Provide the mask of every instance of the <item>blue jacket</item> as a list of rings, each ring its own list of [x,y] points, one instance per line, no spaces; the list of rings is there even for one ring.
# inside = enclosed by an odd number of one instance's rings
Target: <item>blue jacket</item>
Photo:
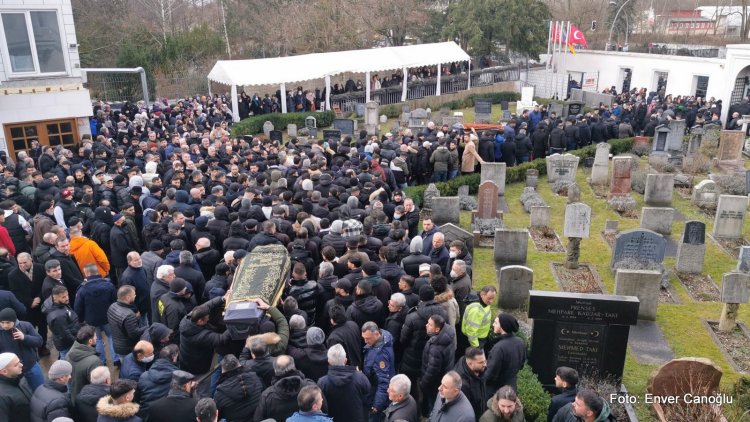
[[[135,268],[128,266],[122,274],[119,281],[119,286],[130,285],[136,289],[136,300],[134,304],[142,315],[150,313],[151,304],[150,303],[150,284],[147,279],[146,271],[142,268]]]
[[[297,411],[293,415],[286,419],[286,422],[330,422],[334,420],[325,414],[319,411],[315,412],[308,412]]]
[[[381,330],[381,339],[373,346],[365,346],[365,352],[363,373],[370,381],[372,387],[369,394],[368,399],[372,403],[372,407],[376,407],[379,411],[383,411],[389,404],[387,389],[391,378],[396,374],[392,335],[386,330]]]
[[[92,326],[99,327],[108,324],[107,313],[110,305],[116,301],[116,289],[109,279],[97,276],[87,278],[77,292],[74,304],[74,310],[81,320]]]
[[[165,265],[171,265],[176,268],[180,265],[179,259],[179,255],[181,251],[177,250],[173,250],[164,258],[163,263]],[[193,256],[192,266],[196,271],[201,271],[199,266],[195,258]]]
[[[542,115],[541,111],[531,111],[529,114],[530,121],[530,125],[532,129],[532,130],[537,128],[538,124],[540,123],[542,119]]]
[[[502,156],[502,146],[505,141],[505,137],[503,135],[499,134],[495,136],[494,145],[494,157],[496,162],[499,162]]]
[[[141,410],[138,414],[147,415],[151,403],[167,395],[169,391],[173,371],[180,369],[167,359],[159,358],[153,364],[151,368],[141,374],[138,383],[139,401],[141,404]]]
[[[0,353],[10,352],[16,354],[20,359],[25,369],[31,369],[38,361],[37,349],[43,346],[43,339],[29,322],[21,321],[16,320],[15,328],[18,328],[24,335],[24,339],[20,341],[13,340],[12,330],[0,330]]]
[[[121,365],[120,378],[123,379],[129,379],[137,382],[140,378],[143,373],[149,369],[150,364],[143,363],[136,360],[135,356],[131,351],[125,358]]]
[[[4,290],[0,290],[0,309],[9,308],[13,308],[19,318],[25,318],[27,309],[18,299],[15,294],[10,291]]]

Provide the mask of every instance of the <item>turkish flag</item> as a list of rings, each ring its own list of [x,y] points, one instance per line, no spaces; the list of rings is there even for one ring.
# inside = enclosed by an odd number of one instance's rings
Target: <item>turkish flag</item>
[[[587,42],[583,33],[583,32],[574,25],[571,25],[570,36],[568,43],[570,44],[583,46],[584,48],[588,48]]]

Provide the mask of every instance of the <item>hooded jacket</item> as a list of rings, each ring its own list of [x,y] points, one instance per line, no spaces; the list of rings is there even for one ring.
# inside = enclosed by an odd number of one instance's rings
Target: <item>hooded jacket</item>
[[[404,347],[404,351],[400,371],[407,374],[420,374],[422,367],[422,352],[427,341],[427,337],[425,325],[431,315],[438,314],[447,320],[448,316],[442,306],[441,306],[433,300],[422,302],[408,312],[403,328],[402,326],[400,341]]]
[[[500,340],[493,346],[487,357],[487,366],[485,377],[487,384],[487,390],[490,394],[503,386],[508,385],[512,387],[515,391],[517,388],[517,374],[524,365],[526,361],[526,345],[522,339],[510,333],[507,333],[500,336]]]
[[[494,394],[487,402],[487,410],[483,413],[479,419],[479,422],[525,422],[525,419],[523,411],[523,407],[520,400],[516,399],[515,404],[515,409],[509,420],[504,418],[500,412],[498,407],[497,400]]]
[[[4,376],[0,376],[0,418],[7,421],[30,422],[30,402],[32,394],[28,385],[24,377],[10,378]]]
[[[438,333],[429,337],[422,352],[422,365],[420,385],[428,395],[437,394],[437,387],[440,383],[442,376],[450,370],[454,363],[455,349],[454,341],[455,337],[455,329],[447,323]]]
[[[314,381],[307,379],[299,370],[293,370],[279,378],[277,378],[273,384],[262,393],[254,415],[254,420],[260,421],[266,419],[274,419],[277,421],[284,421],[299,409],[297,402],[297,396],[302,387],[309,385],[315,385]]]
[[[347,310],[347,317],[361,327],[365,322],[372,321],[381,326],[383,319],[383,304],[378,298],[372,295],[369,295],[362,298],[356,299],[353,303]]]
[[[116,287],[107,279],[99,277],[91,277],[81,285],[75,298],[74,309],[79,318],[92,326],[99,327],[108,323],[107,316],[107,311],[110,305],[116,301]]]
[[[71,396],[74,404],[79,393],[84,386],[90,383],[90,374],[96,367],[101,366],[101,361],[99,355],[94,347],[83,344],[76,341],[72,346],[66,356],[66,360],[72,365],[73,370],[71,382]]]
[[[139,406],[137,403],[129,402],[119,404],[115,404],[111,396],[108,395],[101,398],[96,405],[96,409],[100,416],[96,422],[140,422],[142,421],[140,417],[136,416],[139,410]]]
[[[231,335],[229,331],[222,333],[215,332],[204,326],[200,326],[191,320],[191,314],[187,314],[182,320],[179,325],[180,343],[180,368],[193,374],[197,375],[207,373],[210,369],[215,346],[216,347],[226,345],[231,341]],[[222,297],[218,297],[204,304],[211,310],[218,307],[223,307],[224,303]]]
[[[162,358],[158,358],[149,369],[141,374],[138,380],[139,401],[141,404],[140,415],[147,415],[151,404],[155,401],[167,395],[169,391],[173,371],[180,369],[168,359]]]
[[[362,343],[360,327],[354,322],[350,320],[342,324],[334,326],[326,340],[326,346],[329,348],[336,344],[340,344],[345,348],[349,366],[362,367]]]
[[[254,414],[263,390],[263,385],[257,374],[240,366],[240,367],[225,373],[222,373],[218,381],[214,397],[218,409],[223,418],[230,422],[236,422],[251,421]]]
[[[438,146],[435,150],[430,157],[430,161],[433,165],[433,172],[447,172],[450,159],[450,153],[447,147],[443,146]]]
[[[361,372],[352,366],[329,366],[327,375],[320,378],[318,385],[321,389],[325,397],[335,398],[340,397],[346,397],[346,400],[339,400],[329,401],[328,406],[328,414],[336,420],[345,420],[353,422],[366,422],[368,419],[369,404],[367,401],[371,388],[368,378]]]
[[[371,389],[367,400],[372,406],[382,412],[389,404],[387,390],[390,380],[396,373],[394,352],[393,351],[393,339],[390,333],[385,330],[381,330],[381,338],[377,343],[371,346],[366,345],[364,358],[363,373],[370,381]]]
[[[576,416],[572,410],[572,403],[567,404],[558,411],[552,420],[552,422],[583,422],[583,419]],[[602,410],[599,415],[593,422],[616,422],[616,418],[611,413],[611,409],[607,400],[604,400]]]
[[[98,414],[96,406],[101,398],[108,395],[110,391],[110,386],[105,384],[90,384],[85,386],[84,386],[76,398],[75,409],[80,422],[97,422]]]
[[[486,402],[485,397],[487,396],[486,389],[486,384],[482,374],[478,376],[467,366],[465,357],[461,357],[453,369],[461,376],[462,382],[461,390],[469,401],[476,415],[482,415],[486,409]]]

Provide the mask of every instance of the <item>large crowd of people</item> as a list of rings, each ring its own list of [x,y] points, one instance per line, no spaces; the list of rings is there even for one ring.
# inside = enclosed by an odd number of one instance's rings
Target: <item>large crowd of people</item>
[[[406,186],[444,180],[476,171],[482,162],[504,161],[509,165],[606,140],[648,132],[650,124],[698,112],[707,105],[662,96],[644,97],[634,90],[612,106],[564,120],[540,106],[512,118],[500,132],[472,132],[431,123],[423,130],[322,140],[297,137],[284,144],[259,137],[230,137],[231,112],[222,98],[195,97],[171,105],[159,103],[143,110],[130,103],[120,110],[97,104],[92,117],[93,137],[84,137],[75,150],[36,144],[13,159],[0,154],[0,178],[3,185],[0,218],[0,420],[25,421],[206,421],[220,419],[228,421],[420,421],[524,421],[516,375],[526,363],[527,345],[515,316],[491,311],[498,292],[491,284],[480,288],[472,276],[473,258],[463,241],[450,241],[403,191]],[[234,340],[222,317],[236,270],[257,247],[278,244],[288,249],[293,268],[278,306],[255,300],[266,316],[245,339]],[[577,390],[578,373],[562,366],[554,379],[561,393],[553,398],[549,421],[613,421],[608,402],[586,389]],[[646,103],[649,122],[630,124]]]

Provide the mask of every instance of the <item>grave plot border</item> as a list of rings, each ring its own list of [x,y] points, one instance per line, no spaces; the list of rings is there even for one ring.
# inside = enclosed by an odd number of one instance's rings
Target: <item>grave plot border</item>
[[[737,260],[739,257],[739,247],[736,251],[736,254],[734,251],[730,250],[720,242],[720,241],[707,231],[706,233],[706,237],[710,238],[718,248],[734,259]],[[750,242],[744,237],[740,238],[743,244],[739,246],[750,246]],[[738,240],[740,239],[735,239]]]
[[[553,232],[557,241],[557,244],[561,250],[548,251],[541,249],[537,244],[536,240],[534,239],[533,232],[539,232],[541,237],[541,232],[540,228],[532,227],[530,226],[526,228],[529,231],[529,235],[536,251],[540,253],[566,253],[567,249],[563,243],[559,235],[552,227],[548,227],[553,230]]]
[[[743,375],[750,375],[750,367],[748,370],[744,370],[739,366],[721,341],[712,325],[718,326],[719,321],[708,320],[701,318],[701,322],[709,333],[710,336],[721,352],[726,361],[727,361],[736,373]],[[747,342],[748,346],[750,346],[750,331],[746,325],[741,321],[737,321],[737,327],[734,329],[739,329],[743,334]]]
[[[603,281],[596,270],[595,265],[590,263],[579,263],[579,268],[576,270],[569,270],[564,267],[564,263],[558,262],[550,262],[550,267],[556,284],[561,292],[572,293],[604,294],[609,294],[603,283]],[[600,292],[592,291],[585,292],[568,290],[564,286],[558,271],[577,271],[583,268],[586,268],[592,276]]]
[[[674,271],[675,276],[685,289],[687,292],[691,300],[697,303],[718,303],[720,300],[720,289],[710,275],[706,274],[692,274]],[[684,275],[700,276],[704,279],[703,283],[707,283],[715,289],[716,299],[712,300],[702,300],[693,296],[690,289],[688,288],[683,280]]]

